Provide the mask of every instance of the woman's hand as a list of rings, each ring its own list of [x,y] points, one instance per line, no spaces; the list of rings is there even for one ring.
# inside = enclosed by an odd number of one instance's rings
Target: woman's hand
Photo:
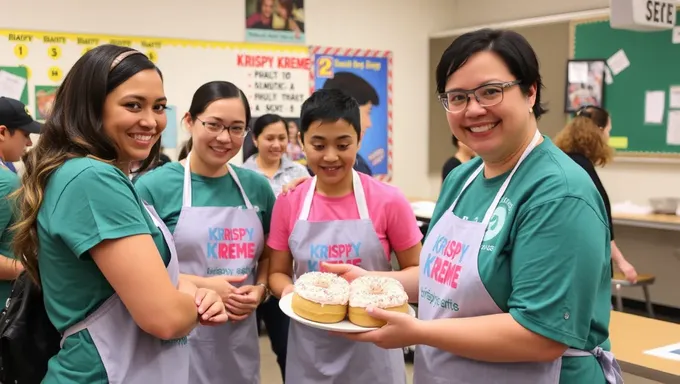
[[[240,321],[248,317],[258,306],[261,302],[266,292],[263,286],[259,285],[248,285],[234,289],[225,303],[226,310],[232,314],[231,319],[233,321]]]
[[[337,264],[322,262],[320,268],[322,272],[328,272],[336,274],[349,282],[351,282],[357,278],[368,274],[367,271],[357,266],[350,264]]]
[[[293,284],[289,284],[284,288],[282,292],[281,297],[283,297],[290,293],[294,292],[294,286]]]
[[[624,260],[625,261],[620,261],[617,265],[618,269],[624,274],[626,280],[630,282],[631,283],[636,283],[638,275],[634,267],[628,262]]]
[[[299,184],[312,177],[310,176],[303,176],[293,180],[289,183],[283,186],[281,194],[285,195],[286,193],[293,191]]]
[[[215,276],[207,278],[208,282],[206,285],[211,289],[218,293],[222,299],[222,301],[226,303],[230,296],[230,295],[238,288],[231,284],[239,283],[243,282],[247,277],[247,275],[238,275],[236,276],[225,275],[221,276]]]
[[[420,329],[423,322],[408,314],[398,312],[388,311],[378,308],[368,307],[367,312],[371,317],[387,321],[387,324],[379,329],[362,333],[349,334],[347,333],[334,333],[334,335],[341,336],[354,341],[373,343],[382,348],[387,349],[401,348],[418,344]]]
[[[212,290],[200,288],[196,290],[195,300],[198,313],[200,317],[199,320],[202,325],[217,325],[226,323],[229,319],[225,306],[219,294]]]

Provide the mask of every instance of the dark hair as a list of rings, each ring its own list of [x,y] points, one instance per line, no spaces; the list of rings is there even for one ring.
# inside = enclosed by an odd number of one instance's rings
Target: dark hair
[[[459,143],[459,141],[454,134],[453,136],[452,134],[452,144],[457,147],[458,147]]]
[[[264,130],[268,126],[275,123],[282,122],[286,130],[286,137],[288,134],[288,125],[285,119],[278,115],[274,114],[266,114],[255,119],[252,130],[247,135],[243,145],[243,155],[244,161],[253,155],[258,153],[258,147],[253,143],[253,139],[256,139]]]
[[[39,283],[38,260],[37,216],[44,198],[47,183],[53,172],[71,158],[90,157],[109,162],[115,162],[118,156],[116,145],[106,134],[103,127],[103,110],[107,95],[134,75],[145,70],[155,70],[161,74],[157,67],[144,55],[130,48],[107,44],[94,48],[77,60],[58,89],[52,111],[41,132],[41,138],[35,147],[24,155],[23,160],[25,170],[22,180],[22,185],[16,193],[20,209],[18,221],[13,228],[15,234],[13,246],[15,254],[20,257],[23,265],[32,278]],[[140,169],[144,170],[158,158],[160,153],[161,140],[158,140]]]
[[[455,39],[442,55],[436,70],[436,85],[437,93],[444,93],[446,84],[449,77],[466,63],[471,56],[482,51],[489,51],[494,53],[502,59],[515,78],[520,81],[520,90],[526,95],[532,85],[536,84],[536,99],[533,108],[534,115],[537,120],[548,111],[541,101],[541,90],[544,88],[539,70],[539,63],[535,52],[527,40],[519,33],[507,30],[481,29],[466,33]]]
[[[338,89],[321,89],[314,92],[301,106],[301,114],[299,130],[302,141],[304,142],[304,136],[311,124],[317,121],[332,123],[336,122],[342,119],[351,125],[357,133],[358,140],[361,140],[361,135],[360,114],[359,105],[355,99]]]
[[[325,89],[336,89],[341,90],[358,101],[359,106],[367,105],[369,102],[373,105],[379,105],[379,97],[375,88],[365,80],[359,76],[355,74],[347,72],[336,72],[333,78],[328,79],[324,84],[322,88]]]
[[[607,110],[600,107],[594,106],[584,106],[579,109],[575,114],[576,117],[582,116],[590,119],[600,128],[604,128],[608,125],[610,116]]]
[[[250,105],[243,91],[232,83],[225,81],[214,81],[203,84],[195,92],[188,112],[192,121],[195,121],[198,115],[204,112],[212,102],[223,99],[239,98],[243,103],[246,116],[246,127],[250,125],[251,115]],[[191,137],[184,145],[180,152],[180,160],[184,159],[191,150],[193,141]]]

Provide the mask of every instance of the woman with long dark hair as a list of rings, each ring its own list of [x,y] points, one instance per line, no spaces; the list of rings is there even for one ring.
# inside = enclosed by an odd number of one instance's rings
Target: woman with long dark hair
[[[63,336],[61,350],[50,361],[44,383],[109,383],[142,384],[155,382],[187,384],[189,356],[185,338],[198,323],[217,324],[227,320],[224,304],[213,290],[201,289],[180,277],[174,242],[154,210],[145,205],[128,178],[131,163],[143,160],[142,170],[158,157],[161,134],[166,125],[166,101],[161,73],[145,55],[133,49],[105,44],[91,50],[77,61],[59,88],[53,110],[43,129],[40,141],[24,158],[25,169],[19,194],[20,216],[15,229],[14,247],[16,255],[22,255],[22,263],[33,279],[41,284],[47,316]]]

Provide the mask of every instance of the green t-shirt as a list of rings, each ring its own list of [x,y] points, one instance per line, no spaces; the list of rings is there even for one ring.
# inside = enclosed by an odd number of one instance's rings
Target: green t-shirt
[[[13,234],[10,228],[14,223],[16,211],[14,201],[9,199],[9,195],[19,188],[20,183],[17,175],[5,167],[0,165],[0,255],[13,259],[15,258],[12,248],[12,244]],[[12,281],[4,280],[0,282],[0,307],[4,307],[12,287]]]
[[[610,315],[610,237],[605,207],[601,198],[586,172],[559,149],[545,136],[544,141],[531,152],[515,173],[488,226],[478,259],[478,270],[484,285],[496,304],[524,327],[540,335],[580,350],[590,350],[599,345],[609,351],[608,330]],[[455,215],[468,220],[481,221],[492,201],[510,172],[487,180],[481,172],[464,192],[454,210]],[[453,170],[445,181],[430,224],[431,229],[457,197],[464,183],[481,163],[481,159],[475,159]],[[563,359],[560,383],[606,383],[602,371],[595,357],[569,357]]]
[[[146,212],[132,184],[124,173],[110,164],[88,158],[79,158],[67,161],[50,176],[38,215],[39,265],[47,314],[57,329],[62,332],[83,319],[98,307],[115,292],[89,255],[89,250],[104,240],[117,239],[140,234],[151,234],[166,266],[170,259],[169,250],[160,231]],[[48,372],[43,383],[108,383],[106,372],[89,332],[85,330],[69,337],[56,357],[50,360]]]
[[[175,230],[182,207],[184,178],[185,167],[180,162],[171,162],[157,168],[141,176],[135,183],[135,187],[143,200],[154,207],[171,232]],[[238,187],[230,174],[213,178],[191,173],[192,197],[192,206],[199,207],[215,206],[220,207],[244,207],[245,202]],[[253,171],[235,166],[230,165],[234,170],[242,186],[252,205],[258,207],[258,215],[263,225],[264,233],[268,234],[275,197],[270,185],[265,177]]]

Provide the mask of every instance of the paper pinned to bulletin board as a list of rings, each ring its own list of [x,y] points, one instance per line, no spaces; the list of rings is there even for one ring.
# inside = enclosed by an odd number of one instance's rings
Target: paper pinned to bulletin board
[[[205,83],[218,80],[229,81],[241,88],[250,101],[252,114],[276,113],[286,117],[299,117],[301,103],[309,96],[310,57],[308,47],[302,46],[222,42],[148,37],[118,36],[78,33],[0,30],[0,71],[11,73],[14,80],[17,76],[27,80],[22,95],[22,100],[39,120],[49,115],[56,90],[74,63],[83,55],[94,47],[105,44],[112,44],[134,48],[142,52],[158,65],[163,74],[165,93],[173,109],[167,118],[171,119],[168,132],[163,134],[164,145],[179,146],[189,135],[182,127],[180,119],[189,108],[194,92]]]
[[[359,153],[367,162],[376,178],[387,182],[391,180],[392,172],[392,51],[322,47],[310,47],[310,53],[312,60],[311,86],[312,90],[328,87],[339,88],[356,98],[361,105],[362,113],[362,127],[363,135]]]

